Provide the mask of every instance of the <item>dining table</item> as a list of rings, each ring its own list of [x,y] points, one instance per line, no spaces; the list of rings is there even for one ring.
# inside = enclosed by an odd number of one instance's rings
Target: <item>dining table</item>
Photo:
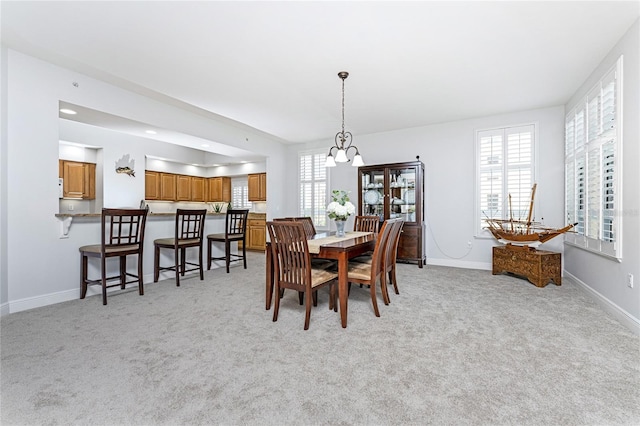
[[[350,259],[373,250],[375,245],[376,235],[372,232],[350,231],[339,237],[333,232],[318,233],[306,241],[312,258],[336,260],[338,265],[339,310],[343,329],[347,327],[348,299],[348,264]],[[274,283],[274,273],[272,252],[270,242],[267,242],[266,253],[266,310],[270,309],[273,295]]]

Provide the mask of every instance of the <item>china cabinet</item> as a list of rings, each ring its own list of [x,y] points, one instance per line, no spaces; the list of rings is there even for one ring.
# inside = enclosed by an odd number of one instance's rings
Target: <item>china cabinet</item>
[[[426,262],[424,239],[425,226],[424,221],[424,164],[420,161],[374,165],[359,167],[358,172],[358,192],[359,196],[358,215],[375,215],[379,217],[381,222],[387,219],[400,217],[405,220],[398,247],[398,260],[416,262],[421,269]]]

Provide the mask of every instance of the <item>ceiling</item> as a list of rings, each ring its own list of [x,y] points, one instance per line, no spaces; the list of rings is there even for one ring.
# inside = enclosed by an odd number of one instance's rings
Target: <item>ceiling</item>
[[[187,105],[241,122],[292,144],[333,138],[341,127],[341,82],[336,73],[345,69],[350,75],[345,82],[345,125],[354,136],[516,111],[564,104],[640,15],[640,1],[466,2],[308,2],[188,1],[36,2],[3,0],[0,4],[3,45],[142,94],[179,105]]]

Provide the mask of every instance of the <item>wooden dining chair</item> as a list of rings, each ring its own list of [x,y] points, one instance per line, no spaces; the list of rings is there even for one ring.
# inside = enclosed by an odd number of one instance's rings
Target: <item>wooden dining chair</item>
[[[205,217],[206,215],[206,209],[177,209],[175,221],[175,230],[173,238],[163,238],[154,240],[154,282],[158,282],[160,271],[171,270],[175,272],[176,282],[176,286],[180,286],[180,276],[184,276],[186,272],[199,270],[200,280],[204,280],[202,249]],[[160,263],[160,255],[161,249],[168,249],[173,250],[173,256],[174,264],[170,266],[161,267]],[[190,262],[186,260],[186,248],[197,248],[198,252],[198,263]],[[192,268],[187,269],[187,266],[192,266]]]
[[[107,305],[107,288],[118,286],[123,290],[127,284],[137,282],[140,296],[144,294],[143,279],[143,253],[145,226],[148,209],[117,209],[103,208],[101,216],[101,244],[83,246],[79,248],[81,259],[81,280],[80,299],[84,299],[87,292],[88,285],[100,284],[102,288],[102,299],[103,305]],[[100,258],[101,279],[88,280],[88,261],[89,257]],[[111,257],[119,257],[119,274],[107,277],[107,260]],[[137,264],[137,274],[127,272],[126,259],[128,255],[138,255]],[[127,280],[127,277],[134,277],[134,280]]]
[[[354,231],[367,232],[372,232],[377,234],[380,222],[380,217],[372,215],[362,215],[358,216],[355,216],[354,225]]]
[[[228,209],[226,214],[225,223],[225,232],[207,235],[207,269],[211,269],[212,260],[225,260],[226,268],[226,272],[230,273],[230,262],[242,260],[244,265],[244,269],[247,269],[246,256],[246,229],[247,225],[248,209]],[[224,243],[224,247],[225,255],[221,257],[212,257],[211,253],[214,241]],[[231,243],[235,242],[242,243],[242,254],[231,253]]]
[[[308,239],[314,237],[316,233],[317,233],[311,217],[305,216],[303,217],[294,217],[293,219],[294,221],[302,223],[305,231],[305,235],[306,235]]]
[[[386,285],[382,286],[383,291],[382,292],[385,300],[385,304],[389,304],[390,300],[388,293],[388,286],[389,284],[393,285],[395,293],[399,294],[396,275],[396,264],[398,244],[404,223],[404,220],[400,218],[395,218],[391,224],[393,226],[389,234],[385,249],[385,254],[383,263]]]
[[[380,316],[377,303],[376,290],[376,282],[381,281],[381,287],[386,285],[385,273],[383,265],[386,247],[388,237],[393,227],[392,222],[397,219],[389,219],[384,221],[377,236],[376,241],[370,263],[364,263],[352,261],[349,262],[348,274],[349,290],[351,283],[361,284],[369,286],[373,308],[376,317]],[[385,298],[385,303],[389,302]]]
[[[335,287],[338,275],[325,269],[313,268],[311,264],[311,256],[308,248],[306,232],[302,223],[293,221],[269,221],[267,225],[271,244],[275,293],[273,321],[277,321],[279,310],[281,290],[288,288],[297,291],[305,296],[305,317],[304,330],[309,328],[311,307],[314,302],[314,294],[319,289],[325,286],[330,286],[329,308],[337,312],[336,295]]]

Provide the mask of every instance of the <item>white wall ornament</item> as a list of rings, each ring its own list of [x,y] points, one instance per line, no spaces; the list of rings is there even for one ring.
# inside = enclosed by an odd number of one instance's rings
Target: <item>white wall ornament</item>
[[[134,169],[135,165],[135,160],[131,159],[129,154],[126,154],[120,159],[115,162],[115,168],[116,173],[123,173],[128,175],[131,177],[135,177],[135,173]]]

